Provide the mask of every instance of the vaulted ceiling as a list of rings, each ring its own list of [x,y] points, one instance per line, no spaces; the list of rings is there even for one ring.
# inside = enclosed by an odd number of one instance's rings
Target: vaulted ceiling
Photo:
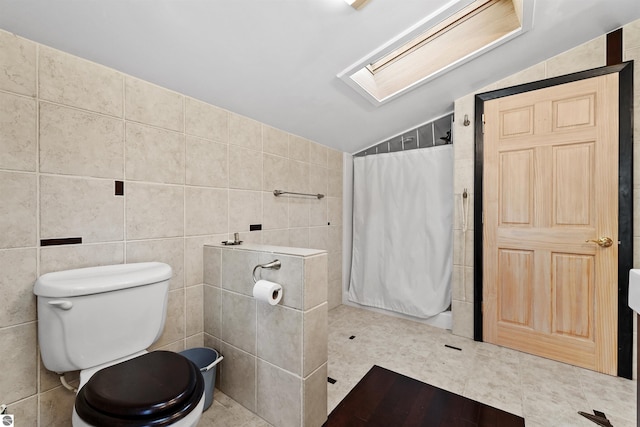
[[[640,0],[535,0],[532,30],[469,62],[381,106],[374,106],[339,79],[337,74],[443,7],[462,8],[471,0],[370,0],[361,10],[354,10],[342,0],[0,0],[0,28],[41,43],[93,61],[343,151],[354,152],[451,111],[454,100],[488,84],[640,18]]]

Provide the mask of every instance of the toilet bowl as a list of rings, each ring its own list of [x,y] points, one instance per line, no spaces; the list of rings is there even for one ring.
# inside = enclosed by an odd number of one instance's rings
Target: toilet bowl
[[[196,426],[201,416],[205,400],[205,383],[199,369],[189,359],[175,352],[145,350],[160,337],[164,328],[169,280],[172,275],[171,266],[156,262],[94,267],[45,274],[39,278],[34,286],[38,307],[38,331],[42,361],[47,369],[59,373],[80,370],[80,383],[72,415],[72,426],[113,427],[169,426],[186,427]]]

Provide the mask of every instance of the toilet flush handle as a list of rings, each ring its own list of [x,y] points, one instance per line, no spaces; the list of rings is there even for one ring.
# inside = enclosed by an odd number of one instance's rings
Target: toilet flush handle
[[[64,310],[68,310],[72,308],[74,304],[70,301],[66,300],[53,300],[48,302],[48,304],[59,308]]]

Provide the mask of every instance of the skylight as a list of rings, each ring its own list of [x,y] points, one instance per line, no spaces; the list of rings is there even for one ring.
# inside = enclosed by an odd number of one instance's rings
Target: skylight
[[[338,75],[344,81],[366,97],[375,105],[379,105],[472,59],[523,33],[531,27],[533,0],[478,0],[474,1],[454,1],[447,4],[442,8],[367,57]]]

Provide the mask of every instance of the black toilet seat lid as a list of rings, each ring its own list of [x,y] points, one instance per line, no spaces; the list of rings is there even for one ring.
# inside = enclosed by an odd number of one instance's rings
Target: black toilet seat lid
[[[76,411],[82,419],[96,426],[107,425],[137,426],[148,425],[157,426],[168,425],[187,415],[200,401],[204,388],[204,381],[201,374],[195,365],[181,354],[165,351],[154,351],[103,369],[94,374],[78,393],[76,400]]]

